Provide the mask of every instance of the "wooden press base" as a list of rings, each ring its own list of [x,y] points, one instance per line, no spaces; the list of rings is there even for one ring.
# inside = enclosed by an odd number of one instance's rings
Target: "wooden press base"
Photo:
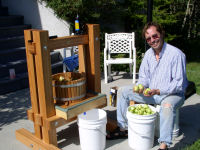
[[[68,106],[64,105],[57,105],[55,106],[56,110],[56,116],[58,116],[67,120],[71,118],[76,117],[77,115],[89,110],[93,108],[101,108],[107,106],[106,94],[95,94],[87,93],[86,98],[84,100],[80,101],[74,101],[74,102],[69,104]]]
[[[34,150],[60,150],[59,148],[51,144],[48,144],[44,142],[40,139],[35,136],[34,134],[23,128],[16,131],[16,139],[18,140],[28,147]]]
[[[106,94],[99,94],[101,93],[95,94],[87,93],[86,97],[84,100],[75,102],[70,104],[69,106],[63,105],[56,105],[55,107],[56,111],[56,115],[48,118],[44,118],[38,114],[34,114],[31,108],[27,111],[28,119],[33,121],[34,123],[38,125],[44,129],[50,131],[48,132],[52,134],[49,136],[53,138],[52,143],[46,143],[44,139],[40,138],[39,138],[34,134],[23,128],[16,131],[16,139],[18,140],[30,148],[36,150],[60,150],[57,146],[56,128],[57,128],[70,122],[76,119],[77,115],[94,108],[102,108],[106,106],[107,106]]]

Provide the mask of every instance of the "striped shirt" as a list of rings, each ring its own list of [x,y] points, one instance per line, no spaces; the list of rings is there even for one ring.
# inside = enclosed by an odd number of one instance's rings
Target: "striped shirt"
[[[181,94],[183,94],[186,88],[188,83],[186,75],[186,59],[185,55],[182,51],[175,47],[169,44],[164,42],[163,48],[162,49],[159,55],[159,61],[156,60],[156,57],[153,49],[151,48],[146,52],[142,61],[139,71],[139,79],[137,84],[143,84],[145,88],[149,87],[151,89],[159,89],[160,91],[160,95]]]

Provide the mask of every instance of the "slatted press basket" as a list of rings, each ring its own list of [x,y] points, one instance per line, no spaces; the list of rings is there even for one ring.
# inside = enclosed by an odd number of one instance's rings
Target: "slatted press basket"
[[[73,102],[78,100],[79,101],[83,99],[86,95],[86,77],[84,73],[67,72],[65,73],[58,73],[54,75],[52,75],[52,81],[53,93],[53,97],[56,102],[65,102],[66,105],[68,105]]]

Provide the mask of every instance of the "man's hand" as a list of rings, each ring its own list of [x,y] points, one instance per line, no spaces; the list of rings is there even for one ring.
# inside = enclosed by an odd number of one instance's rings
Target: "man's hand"
[[[144,96],[150,97],[154,95],[160,95],[160,90],[158,89],[151,89],[150,91],[146,92],[143,92]],[[145,91],[147,89],[143,90]]]

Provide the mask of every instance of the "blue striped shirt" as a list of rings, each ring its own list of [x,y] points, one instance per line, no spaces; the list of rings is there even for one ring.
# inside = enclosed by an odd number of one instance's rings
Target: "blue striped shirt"
[[[186,59],[185,55],[182,51],[175,47],[169,44],[164,42],[163,48],[162,49],[159,55],[159,61],[156,60],[155,51],[151,48],[146,52],[142,61],[139,71],[139,79],[137,84],[143,84],[146,88],[148,87],[152,89],[159,89],[160,91],[160,95],[181,94],[183,94],[186,88],[188,83],[186,75]]]

